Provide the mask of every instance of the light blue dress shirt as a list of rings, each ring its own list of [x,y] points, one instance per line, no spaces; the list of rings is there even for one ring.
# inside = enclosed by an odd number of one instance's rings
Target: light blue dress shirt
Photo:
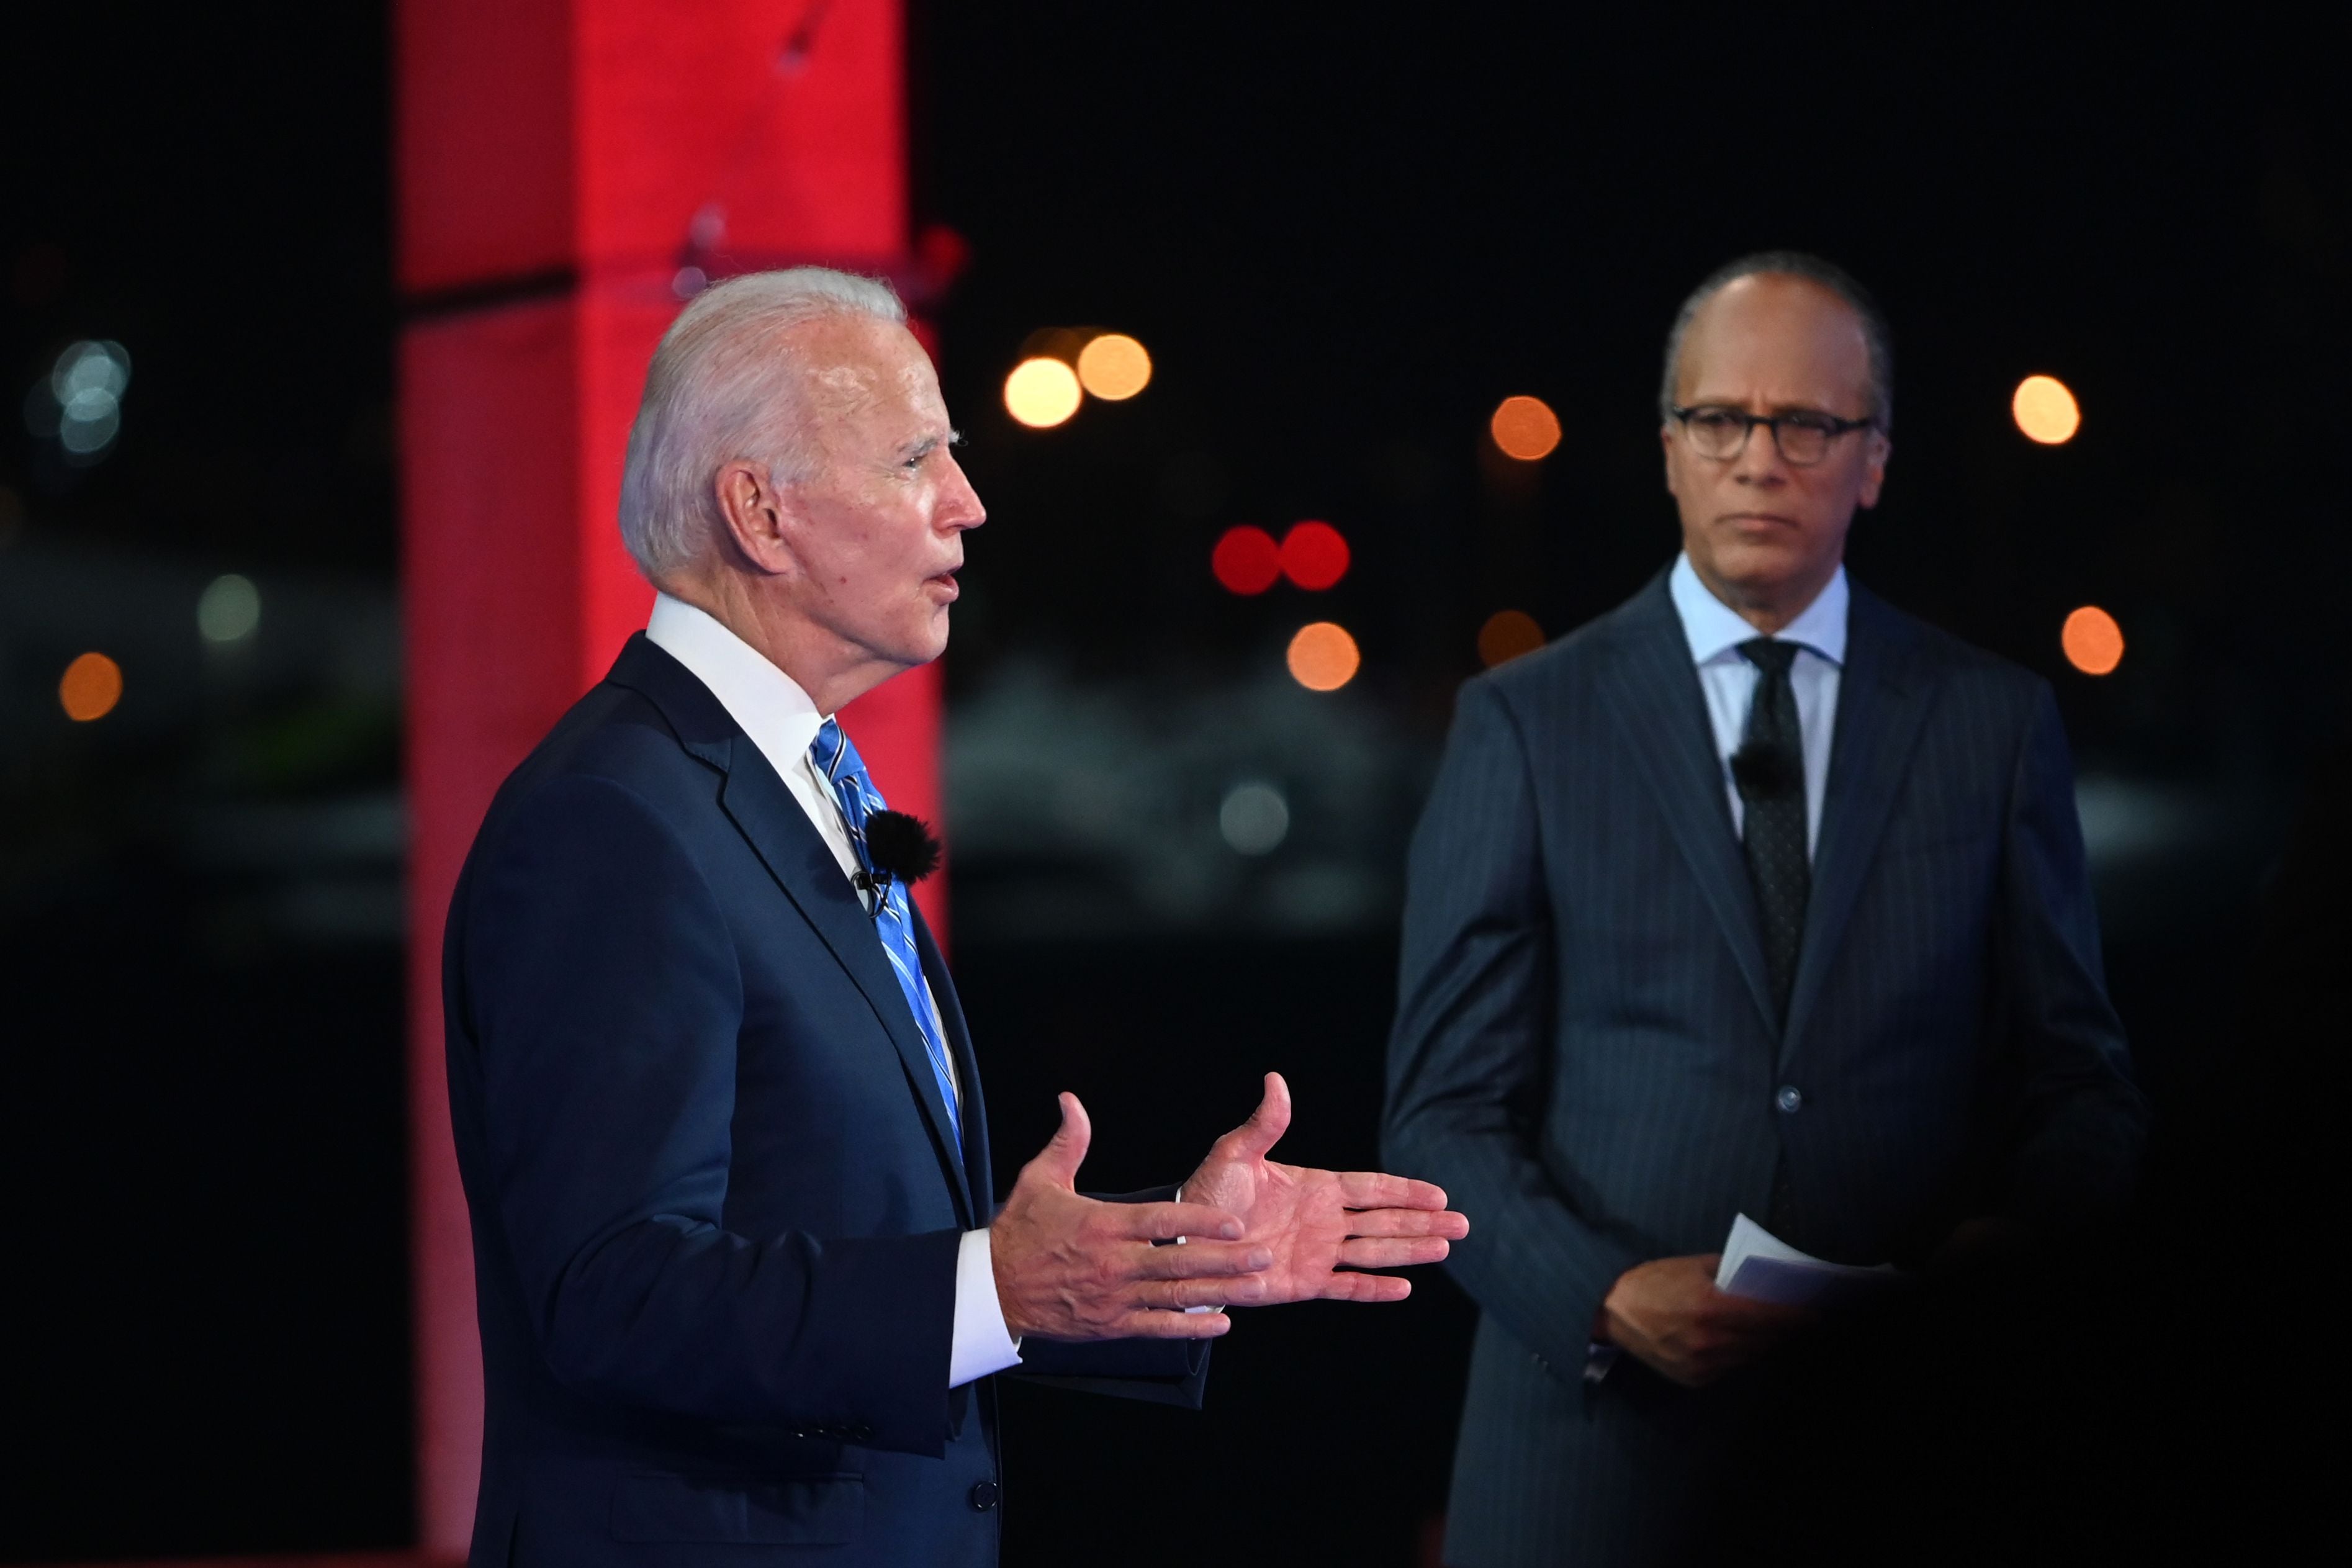
[[[1744,831],[1744,805],[1731,774],[1730,759],[1743,740],[1761,671],[1738,651],[1739,644],[1759,637],[1758,630],[1714,595],[1700,580],[1685,553],[1678,558],[1669,578],[1669,590],[1705,693],[1721,774],[1736,831]],[[1808,817],[1808,853],[1818,844],[1847,637],[1851,590],[1843,565],[1814,600],[1773,639],[1800,645],[1790,673],[1801,731]]]

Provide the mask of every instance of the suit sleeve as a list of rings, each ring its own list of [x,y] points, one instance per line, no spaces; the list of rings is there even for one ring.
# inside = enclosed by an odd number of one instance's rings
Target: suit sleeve
[[[2072,765],[2055,700],[2046,685],[2041,687],[2015,767],[2005,830],[1997,960],[2003,1005],[2000,1099],[2005,1107],[2004,1209],[2016,1218],[2062,1230],[2116,1215],[2130,1199],[2145,1135],[2146,1107],[2131,1079],[2126,1037],[2105,992],[2099,934],[2074,797]]]
[[[1438,1183],[1473,1223],[1469,1237],[1454,1245],[1447,1267],[1472,1296],[1515,1337],[1564,1373],[1581,1368],[1597,1310],[1617,1278],[1642,1259],[1579,1213],[1539,1160],[1533,1133],[1546,1085],[1558,976],[1529,759],[1518,730],[1491,680],[1465,685],[1434,788],[1414,836],[1409,858],[1398,1014],[1390,1047],[1384,1152],[1390,1170]]]
[[[733,934],[686,847],[645,802],[616,783],[575,775],[552,781],[518,805],[468,888],[463,942],[467,1005],[479,1055],[488,1190],[474,1198],[494,1205],[546,1365],[568,1387],[629,1406],[706,1419],[780,1424],[876,1447],[938,1454],[949,1431],[948,1369],[959,1231],[889,1238],[739,1235],[725,1226],[737,1045],[744,1008]]]

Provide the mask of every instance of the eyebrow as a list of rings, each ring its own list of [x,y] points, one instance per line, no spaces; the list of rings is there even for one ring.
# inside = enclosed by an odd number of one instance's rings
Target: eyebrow
[[[943,445],[951,447],[963,444],[964,438],[963,432],[951,427],[943,435],[927,435],[901,449],[908,458],[919,458],[927,456]]]

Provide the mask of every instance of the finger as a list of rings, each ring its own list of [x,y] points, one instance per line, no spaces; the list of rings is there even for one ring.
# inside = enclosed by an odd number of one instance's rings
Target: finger
[[[1261,1101],[1246,1121],[1218,1141],[1217,1153],[1228,1158],[1262,1159],[1287,1130],[1293,1110],[1286,1082],[1277,1071],[1265,1074]]]
[[[1775,1328],[1810,1321],[1813,1314],[1811,1309],[1797,1305],[1774,1302],[1714,1290],[1708,1301],[1706,1315],[1711,1321],[1729,1327]]]
[[[1118,1227],[1115,1234],[1139,1240],[1172,1240],[1180,1237],[1238,1240],[1244,1233],[1242,1222],[1230,1212],[1205,1205],[1176,1202],[1105,1205],[1118,1211],[1113,1219]]]
[[[1141,1247],[1135,1250],[1129,1273],[1132,1279],[1156,1280],[1233,1277],[1258,1272],[1272,1267],[1273,1252],[1265,1247],[1236,1243],[1200,1242],[1182,1247]]]
[[[1766,1311],[1731,1313],[1704,1312],[1697,1321],[1710,1335],[1726,1343],[1750,1346],[1769,1343],[1810,1321],[1810,1315],[1801,1309],[1774,1307]]]
[[[1262,1275],[1250,1274],[1229,1279],[1191,1279],[1147,1281],[1139,1287],[1135,1299],[1140,1307],[1178,1311],[1196,1307],[1219,1308],[1234,1305],[1252,1305],[1266,1298],[1268,1284]]]
[[[1444,1260],[1450,1249],[1450,1243],[1443,1237],[1427,1237],[1350,1239],[1342,1243],[1339,1252],[1339,1263],[1349,1268],[1367,1268],[1406,1267],[1429,1264]]]
[[[1431,1236],[1459,1239],[1467,1234],[1467,1218],[1451,1211],[1431,1211],[1420,1209],[1375,1209],[1349,1214],[1346,1229],[1350,1237],[1380,1237]]]
[[[1445,1191],[1433,1184],[1382,1173],[1353,1172],[1337,1173],[1343,1200],[1349,1208],[1404,1208],[1426,1210],[1444,1210],[1447,1202]]]
[[[1387,1275],[1339,1272],[1328,1276],[1321,1293],[1325,1300],[1370,1303],[1395,1302],[1405,1300],[1412,1292],[1412,1283],[1404,1279]]]
[[[1075,1187],[1076,1175],[1088,1150],[1091,1135],[1090,1120],[1076,1095],[1065,1091],[1058,1096],[1062,1121],[1053,1137],[1023,1173],[1035,1173],[1041,1179],[1066,1188]]]
[[[1146,1310],[1134,1311],[1120,1321],[1119,1336],[1128,1338],[1213,1339],[1230,1331],[1233,1320],[1220,1312],[1190,1312]]]

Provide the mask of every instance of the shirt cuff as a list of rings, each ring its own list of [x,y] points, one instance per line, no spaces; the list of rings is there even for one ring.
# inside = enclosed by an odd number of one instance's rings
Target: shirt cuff
[[[983,1228],[966,1232],[961,1237],[958,1258],[949,1387],[955,1388],[1020,1363],[1017,1342],[1010,1335],[1003,1319],[994,1280],[990,1231]]]

